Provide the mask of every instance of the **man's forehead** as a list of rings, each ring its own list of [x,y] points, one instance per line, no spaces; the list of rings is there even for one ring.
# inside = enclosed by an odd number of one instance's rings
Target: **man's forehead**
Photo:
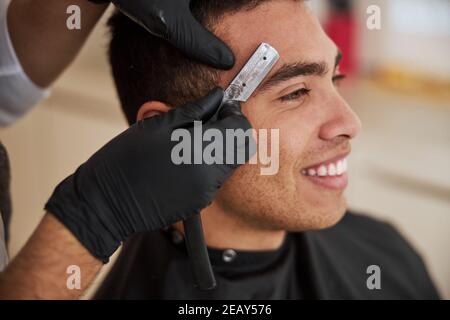
[[[324,33],[318,21],[306,5],[301,1],[270,1],[252,10],[239,12],[223,18],[217,27],[216,32],[232,49],[236,57],[236,64],[233,69],[221,74],[221,84],[228,84],[243,66],[262,42],[266,42],[273,46],[280,54],[280,60],[271,73],[275,72],[282,64],[295,62],[301,59],[308,60],[330,58],[335,52],[335,47]]]

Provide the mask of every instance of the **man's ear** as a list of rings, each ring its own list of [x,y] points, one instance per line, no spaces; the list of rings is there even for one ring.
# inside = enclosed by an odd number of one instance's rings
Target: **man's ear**
[[[143,119],[151,117],[160,115],[169,111],[171,108],[170,106],[162,102],[156,101],[151,101],[143,104],[139,109],[137,115],[137,121],[143,120]]]

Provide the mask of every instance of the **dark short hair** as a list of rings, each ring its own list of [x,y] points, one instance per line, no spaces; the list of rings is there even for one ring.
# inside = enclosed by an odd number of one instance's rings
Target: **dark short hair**
[[[174,47],[165,41],[151,34],[121,13],[116,11],[109,20],[108,24],[111,32],[111,39],[109,49],[109,59],[116,87],[124,113],[130,125],[135,122],[138,110],[142,104],[148,101],[162,101],[174,107],[182,105],[189,101],[195,100],[204,95],[218,84],[218,71],[187,58]],[[191,0],[191,10],[194,16],[198,21],[211,30],[223,15],[245,10],[250,10],[262,4],[273,0]]]

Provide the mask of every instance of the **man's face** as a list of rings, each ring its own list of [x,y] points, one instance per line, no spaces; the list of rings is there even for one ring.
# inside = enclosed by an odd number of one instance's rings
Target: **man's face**
[[[323,228],[335,224],[347,209],[343,192],[347,182],[347,173],[333,176],[329,163],[337,164],[350,153],[350,141],[360,130],[360,121],[337,91],[334,79],[339,74],[336,65],[338,51],[335,45],[326,35],[316,19],[306,6],[300,2],[287,0],[269,2],[254,9],[225,16],[216,27],[215,33],[227,42],[235,53],[237,61],[236,65],[231,71],[221,72],[220,85],[225,89],[262,41],[268,43],[280,53],[280,59],[262,85],[241,108],[255,129],[279,129],[279,170],[277,174],[268,176],[261,175],[259,165],[244,165],[239,168],[218,193],[215,203],[227,212],[261,228],[297,231]],[[323,174],[327,176],[308,176],[308,172]]]

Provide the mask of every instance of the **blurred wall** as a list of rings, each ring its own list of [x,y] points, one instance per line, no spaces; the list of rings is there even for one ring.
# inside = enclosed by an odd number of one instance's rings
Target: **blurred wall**
[[[426,1],[418,0],[354,0],[355,11],[358,17],[359,22],[361,66],[363,70],[369,72],[384,65],[393,65],[417,72],[445,79],[450,82],[450,64],[448,60],[450,49],[450,0],[430,0]],[[377,5],[381,10],[381,30],[368,30],[365,25],[368,15],[366,11],[369,5]]]

